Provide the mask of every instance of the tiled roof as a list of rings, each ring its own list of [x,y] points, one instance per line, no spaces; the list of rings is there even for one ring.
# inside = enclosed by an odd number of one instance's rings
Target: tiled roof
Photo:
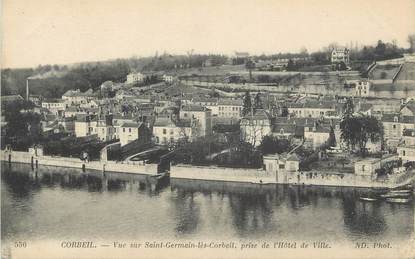
[[[182,110],[185,111],[204,111],[208,110],[208,109],[202,106],[198,105],[186,105],[182,107]]]
[[[156,127],[164,127],[171,126],[175,125],[173,121],[169,118],[165,117],[157,117],[155,121],[153,126]]]
[[[315,101],[308,101],[304,103],[294,103],[290,105],[290,108],[303,108],[308,109],[306,108],[315,109],[335,109],[337,103],[336,102],[328,101],[323,101],[319,102]]]
[[[120,127],[127,128],[138,128],[142,125],[141,121],[140,123],[134,122],[125,122],[123,123],[122,123]]]

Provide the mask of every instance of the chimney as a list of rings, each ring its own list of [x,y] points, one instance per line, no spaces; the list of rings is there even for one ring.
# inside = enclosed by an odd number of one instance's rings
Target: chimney
[[[26,81],[26,99],[28,102],[29,98],[29,78],[27,78]]]

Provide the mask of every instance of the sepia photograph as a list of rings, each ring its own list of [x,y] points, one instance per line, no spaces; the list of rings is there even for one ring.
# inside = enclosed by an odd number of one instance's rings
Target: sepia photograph
[[[415,259],[415,0],[116,0],[0,0],[1,68],[0,168],[1,180],[1,259],[238,258]]]

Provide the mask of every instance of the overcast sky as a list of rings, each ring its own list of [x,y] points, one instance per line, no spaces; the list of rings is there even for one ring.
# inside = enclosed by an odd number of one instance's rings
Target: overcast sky
[[[361,44],[374,44],[379,39],[386,41],[396,40],[400,46],[408,47],[407,35],[415,32],[415,0],[257,0],[251,1],[201,0],[31,0],[2,0],[2,67],[27,67],[42,64],[58,64],[109,59],[122,57],[154,55],[155,52],[162,53],[185,54],[187,50],[194,49],[195,53],[219,53],[230,54],[236,51],[247,51],[253,54],[286,52],[296,52],[305,46],[310,52],[334,42],[344,45],[357,41]]]

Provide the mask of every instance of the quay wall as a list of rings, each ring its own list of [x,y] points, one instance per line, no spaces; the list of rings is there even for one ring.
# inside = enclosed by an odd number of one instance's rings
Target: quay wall
[[[359,187],[370,188],[393,188],[407,184],[413,179],[414,173],[410,172],[394,174],[383,180],[379,180],[373,179],[369,176],[357,175],[352,173],[346,174],[335,172],[320,172],[316,171],[302,172],[270,172],[260,169],[243,169],[227,168],[211,166],[201,166],[177,165],[170,168],[170,177],[173,179],[188,179],[203,180],[222,181],[237,182],[287,184],[307,185],[326,186]]]
[[[264,183],[275,183],[275,173],[267,172],[261,169],[251,169],[231,168],[227,168],[211,166],[201,166],[179,165],[171,166],[170,173],[170,178],[185,179],[211,180],[216,181],[244,182],[260,183],[261,180],[263,184]]]
[[[82,161],[78,158],[74,158],[54,156],[43,156],[45,155],[38,156],[28,152],[12,151],[8,151],[0,150],[0,160],[5,161],[9,161],[13,163],[21,163],[32,164],[33,167],[40,166],[53,166],[71,168],[77,168],[83,170],[96,170],[104,172],[117,172],[150,175],[157,175],[157,164],[143,164],[143,162],[137,162],[129,161],[131,162],[99,161],[92,161],[86,162]]]

